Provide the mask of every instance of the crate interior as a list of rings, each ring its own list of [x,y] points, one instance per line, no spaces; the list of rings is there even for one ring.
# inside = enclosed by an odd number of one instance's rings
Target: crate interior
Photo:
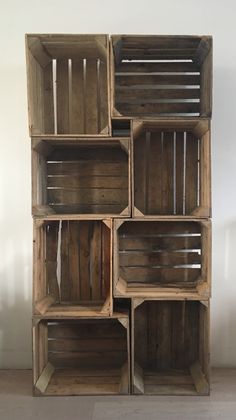
[[[45,395],[76,395],[85,394],[89,395],[98,394],[111,394],[128,393],[128,354],[127,331],[118,319],[84,319],[76,321],[48,321],[44,323],[44,336],[39,334],[39,338],[41,345],[41,349],[46,348],[45,354],[38,355],[44,360],[44,367],[49,363],[53,367],[53,371],[47,387],[45,391]]]
[[[129,194],[128,155],[118,140],[112,140],[108,142],[86,142],[78,144],[77,142],[71,143],[66,141],[62,144],[48,141],[48,148],[39,145],[37,158],[39,167],[39,177],[38,189],[42,191],[36,198],[41,201],[36,204],[49,206],[52,212],[63,214],[119,214],[128,206],[129,198]]]
[[[46,310],[52,315],[60,314],[66,316],[79,314],[85,311],[102,312],[106,315],[110,308],[110,266],[111,262],[110,245],[110,230],[106,224],[101,221],[88,220],[70,221],[63,220],[61,221],[49,221],[44,228],[44,235],[43,240],[45,248],[45,280],[41,292],[42,300],[46,295],[54,296],[55,302]]]
[[[202,116],[211,116],[211,81],[212,63],[211,38],[194,36],[125,36],[112,36],[114,59],[114,105],[116,114],[128,117],[137,116]]]
[[[181,395],[208,394],[209,390],[208,379],[208,360],[209,360],[207,335],[208,327],[207,309],[204,305],[197,301],[146,301],[134,310],[134,338],[133,347],[134,369],[134,393],[176,395]]]
[[[146,215],[193,215],[197,210],[199,216],[203,210],[205,216],[210,214],[210,203],[205,201],[210,194],[210,173],[203,172],[209,170],[209,162],[210,156],[208,148],[208,124],[206,121],[202,122],[202,130],[196,130],[199,125],[196,121],[189,124],[187,121],[179,122],[174,122],[173,120],[167,123],[141,122],[137,128],[137,134],[134,130],[133,140],[134,150],[134,205],[138,211]]]
[[[164,289],[167,291],[176,288],[184,290],[194,290],[196,287],[201,276],[202,262],[202,229],[200,223],[196,222],[168,221],[125,221],[118,230],[119,269],[118,278],[126,283],[126,292],[139,291],[144,293]]]
[[[106,35],[27,35],[28,83],[29,110],[31,134],[91,134],[108,133],[108,96],[107,53],[108,43]]]

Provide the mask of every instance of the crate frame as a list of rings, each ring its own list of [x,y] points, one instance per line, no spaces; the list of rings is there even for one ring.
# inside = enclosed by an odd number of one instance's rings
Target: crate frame
[[[70,365],[66,368],[62,369],[57,369],[48,359],[49,350],[48,347],[48,323],[52,322],[57,325],[61,325],[65,324],[65,320],[59,317],[56,321],[48,317],[42,319],[39,317],[33,317],[33,328],[32,332],[33,348],[33,392],[35,396],[82,395],[103,395],[126,394],[130,394],[130,334],[129,317],[126,311],[115,312],[109,317],[105,318],[98,315],[94,317],[83,316],[75,321],[73,317],[74,325],[78,325],[82,322],[87,322],[91,324],[99,325],[99,321],[107,325],[116,321],[125,329],[125,336],[127,361],[118,369],[117,367],[113,369],[120,372],[120,377],[119,383],[115,384],[113,379],[117,373],[112,373],[112,369],[109,365],[105,370],[98,367],[89,369],[89,372],[83,371],[84,365],[82,368],[81,375],[78,375],[78,368],[73,375],[73,370]],[[107,385],[105,389],[101,387],[99,391],[97,391],[99,380],[99,376],[108,376]],[[69,384],[65,382],[63,387],[63,373],[64,377],[76,376],[79,380],[79,389],[77,382],[73,385],[73,381]],[[58,370],[61,372],[56,379],[56,384],[48,392],[47,389],[53,376]],[[94,376],[98,381],[95,380],[94,385],[91,382],[91,371],[95,368]],[[97,351],[92,348],[91,351],[95,352],[96,357],[102,356],[103,351]],[[67,351],[69,361],[70,356],[77,353],[71,353]],[[67,324],[70,325],[70,321],[66,320]],[[88,389],[90,384],[93,390]],[[80,382],[82,381],[85,376],[85,382]]]
[[[26,53],[29,123],[29,135],[54,135],[57,126],[58,135],[88,135],[103,136],[110,135],[111,130],[110,115],[110,99],[109,42],[108,34],[25,34]],[[73,89],[69,92],[71,81],[67,81],[69,74],[72,70],[77,72]],[[60,60],[60,65],[57,75],[53,77],[53,60]],[[98,58],[104,69],[95,75],[95,62]],[[85,67],[83,59],[90,60],[89,69]],[[93,112],[85,114],[85,107],[93,108]],[[87,77],[91,77],[91,83],[85,87]],[[81,86],[82,98],[78,97],[79,91],[77,86]],[[82,127],[78,126],[78,118],[81,118]],[[71,67],[67,69],[69,60],[71,60]],[[98,105],[100,114],[96,116]],[[86,93],[85,89],[90,89],[90,93]],[[93,103],[96,96],[97,104]],[[64,89],[67,85],[68,92]],[[78,93],[76,97],[73,92]],[[36,97],[38,102],[34,103]]]
[[[195,301],[161,301],[157,299],[141,298],[133,298],[131,301],[131,375],[132,393],[138,395],[142,394],[149,395],[210,395],[210,304],[209,300]],[[159,315],[165,326],[164,328],[161,324],[160,328],[165,329],[166,335],[167,326],[171,327],[170,335],[166,341],[163,337],[163,331],[159,331],[159,335],[155,335],[156,350],[152,350],[159,361],[160,366],[159,370],[152,367],[144,368],[138,364],[135,358],[135,349],[136,345],[135,340],[135,310],[139,311],[140,305],[151,302],[160,303],[164,308]],[[185,323],[186,309],[189,304],[196,306],[198,304],[198,352],[197,359],[187,368],[188,372],[180,372],[182,368],[168,367],[168,356],[166,354],[173,351],[172,346],[173,335],[176,334],[176,338],[177,342],[180,347],[189,346],[189,342],[185,340],[186,328],[188,328],[190,313],[193,317],[193,312],[188,309],[187,327]],[[174,331],[173,322],[176,323],[176,319],[171,321],[168,315],[168,311],[174,310],[168,308],[167,304],[174,306],[178,303],[182,305],[181,310],[181,318],[179,319],[176,327],[177,331]],[[148,307],[146,311],[146,317],[149,328],[157,328],[150,319],[153,314]],[[177,346],[176,360],[174,362],[177,365],[181,364],[178,354],[180,350]],[[149,341],[142,346],[139,342],[139,348],[148,350]],[[145,340],[144,336],[139,334],[140,341]],[[153,342],[151,346],[155,346]],[[153,362],[158,364],[158,361]],[[173,361],[173,354],[171,360]]]
[[[129,44],[139,44],[140,40],[143,42],[155,42],[171,44],[172,42],[181,45],[181,42],[186,43],[198,40],[198,47],[191,59],[194,61],[197,68],[201,68],[203,73],[200,77],[200,83],[201,87],[200,92],[200,115],[197,117],[207,117],[211,118],[212,112],[212,37],[207,35],[201,36],[169,35],[157,35],[113,34],[110,40],[110,52],[111,92],[111,117],[120,119],[121,117],[125,119],[140,118],[135,112],[128,115],[119,111],[116,106],[116,90],[115,79],[116,61],[120,64],[120,60],[122,60],[124,56],[122,54],[122,44],[126,41],[131,43]],[[165,47],[160,48],[160,52],[157,54],[159,59],[164,56],[160,53],[165,51]],[[150,111],[149,115],[144,117],[144,112],[142,112],[142,118],[152,118],[152,114]],[[164,118],[161,114],[156,113],[154,118]],[[150,55],[144,51],[144,58],[150,59]],[[172,115],[167,112],[164,117],[168,118]],[[170,50],[168,58],[174,58]],[[177,119],[182,117],[177,114],[174,117]],[[117,59],[114,51],[115,47],[117,50]],[[146,44],[146,51],[148,51],[148,48]],[[185,56],[179,58],[186,58],[186,53]],[[129,61],[131,58],[129,58],[125,61]],[[156,55],[153,59],[157,59]],[[142,104],[146,104],[144,100]],[[132,57],[132,52],[130,56]]]
[[[47,251],[47,228],[51,223],[55,222],[59,225],[59,219],[35,219],[33,233],[33,314],[38,317],[56,319],[59,317],[64,318],[76,318],[94,316],[107,317],[113,314],[112,278],[112,240],[113,232],[112,225],[113,223],[111,219],[97,219],[77,218],[70,221],[98,223],[109,229],[109,244],[105,247],[103,242],[103,248],[101,252],[100,278],[95,281],[103,283],[105,276],[109,276],[109,281],[106,285],[107,290],[105,299],[98,300],[93,298],[90,291],[90,299],[84,299],[81,292],[80,300],[73,301],[67,297],[62,300],[61,291],[62,286],[58,281],[58,251],[63,259],[63,251],[62,244],[59,252],[58,250],[59,242],[59,233],[57,237],[57,251],[54,252],[55,255],[51,255],[51,250]],[[105,266],[105,253],[103,257],[104,248],[109,254],[109,266]],[[71,279],[70,286],[73,290],[77,288],[77,279]],[[70,267],[73,262],[73,253],[75,247],[71,247],[72,251],[71,257],[67,255],[66,257],[70,263]],[[88,251],[84,250],[83,253],[85,258],[90,260],[90,255],[84,254]],[[62,276],[69,275],[69,268],[67,273],[61,274],[60,280],[62,281]],[[79,258],[77,270],[80,272],[80,256]],[[89,279],[91,282],[91,271],[89,267]],[[48,246],[51,248],[53,244],[49,242]],[[69,231],[66,236],[69,242]],[[91,252],[92,241],[89,242]],[[75,246],[79,249],[78,242]],[[97,287],[103,287],[100,283]],[[55,239],[52,233],[52,240]],[[103,240],[99,236],[99,241]],[[95,276],[98,275],[96,270]]]
[[[207,219],[197,219],[189,218],[184,220],[180,219],[167,218],[163,219],[159,218],[151,219],[135,218],[137,219],[115,219],[113,225],[113,296],[116,298],[154,298],[162,300],[180,300],[184,299],[191,300],[205,300],[211,298],[211,221]],[[147,223],[163,223],[161,222],[178,223],[180,222],[185,223],[197,222],[201,227],[201,273],[195,282],[195,286],[190,288],[182,286],[181,288],[173,279],[174,286],[167,287],[158,285],[152,288],[148,282],[146,286],[129,286],[126,280],[120,275],[119,252],[119,235],[118,230],[125,222],[132,223],[142,222]]]
[[[133,120],[131,133],[132,153],[132,217],[137,218],[142,217],[146,218],[161,217],[185,218],[192,217],[210,218],[212,214],[211,209],[211,131],[209,119],[181,119],[177,120],[172,118],[167,120]],[[188,133],[195,138],[189,140],[196,140],[199,156],[196,154],[196,172],[199,171],[199,174],[195,174],[195,196],[196,207],[190,212],[185,212],[185,214],[164,211],[160,213],[155,212],[144,212],[140,210],[136,204],[135,189],[135,160],[135,142],[148,131],[155,133],[173,134],[173,148],[174,146],[174,133],[175,135],[175,145],[177,145],[177,137],[178,133],[182,134],[186,133],[185,144],[187,148],[188,141]],[[183,199],[186,203],[188,198],[186,192],[187,181],[186,170],[187,163],[186,148],[185,152],[185,165],[183,160],[183,172],[185,168],[185,184],[183,180],[183,187],[185,191],[185,196]],[[150,183],[146,171],[149,167],[148,160],[150,156],[146,157],[145,179],[141,178],[144,184],[144,189],[150,187]],[[165,199],[163,191],[160,197],[154,196],[156,202],[159,201],[159,206],[168,207],[164,203]],[[175,201],[177,202],[178,198],[177,191],[177,180],[175,179]],[[145,194],[143,200],[147,206],[148,192],[144,190]],[[169,172],[174,168],[170,167],[167,172],[166,182],[169,183]],[[175,155],[175,178],[177,173],[177,156]],[[196,199],[198,193],[199,195],[199,206]],[[193,190],[192,186],[189,186],[188,191]],[[197,184],[199,184],[199,193],[197,190]],[[174,178],[173,180],[173,192],[174,190]],[[173,161],[174,159],[174,150],[173,152]]]
[[[76,218],[79,214],[83,217],[109,218],[110,217],[129,217],[131,213],[131,146],[129,138],[121,138],[117,137],[111,138],[85,138],[68,139],[68,137],[62,137],[58,139],[57,137],[51,138],[46,137],[44,138],[33,138],[32,141],[32,213],[34,217],[54,218],[58,217],[59,219],[63,218],[70,219],[73,214]],[[104,147],[108,149],[114,145],[119,146],[122,151],[127,154],[127,172],[128,176],[127,183],[127,206],[119,213],[110,213],[106,212],[102,213],[63,213],[57,212],[46,202],[48,201],[47,192],[47,169],[46,165],[47,161],[47,154],[49,154],[52,149],[58,146],[68,147],[98,147]],[[80,176],[83,176],[82,171]],[[94,205],[92,202],[90,206]]]

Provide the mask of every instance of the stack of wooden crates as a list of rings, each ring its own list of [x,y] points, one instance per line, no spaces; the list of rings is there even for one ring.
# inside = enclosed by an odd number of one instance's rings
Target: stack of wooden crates
[[[32,143],[32,205],[34,221],[33,302],[33,375],[35,395],[130,394],[204,395],[209,393],[209,300],[211,292],[211,218],[210,124],[212,101],[212,38],[207,36],[75,35],[28,34],[26,40],[29,117],[30,134]]]

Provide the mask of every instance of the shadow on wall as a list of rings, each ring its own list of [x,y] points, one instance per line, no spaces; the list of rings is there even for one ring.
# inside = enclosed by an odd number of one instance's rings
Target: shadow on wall
[[[235,366],[236,334],[236,272],[235,268],[236,258],[236,220],[232,223],[217,227],[213,226],[213,264],[212,287],[213,290],[211,307],[212,343],[211,349],[212,357],[212,366],[221,366],[230,367]]]

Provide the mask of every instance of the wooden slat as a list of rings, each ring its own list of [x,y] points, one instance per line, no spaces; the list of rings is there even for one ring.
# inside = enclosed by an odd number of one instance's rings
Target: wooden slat
[[[199,67],[195,63],[189,62],[161,62],[157,63],[135,62],[124,62],[120,64],[120,65],[116,67],[116,72],[127,72],[138,73],[142,72],[146,73],[165,72],[199,72]]]
[[[162,182],[162,194],[161,198],[162,206],[162,214],[168,214],[173,213],[173,189],[174,185],[173,180],[173,172],[174,152],[173,133],[163,133],[163,145],[162,156],[163,164],[162,169],[163,167]]]
[[[111,284],[111,278],[110,265],[112,256],[111,255],[110,244],[111,246],[110,232],[107,227],[103,222],[102,224],[101,237],[102,267],[102,276],[101,283],[102,281],[101,288],[102,286],[101,294],[102,292],[102,297],[106,299],[110,293]]]
[[[86,120],[85,124],[87,133],[96,134],[98,133],[98,112],[97,108],[98,100],[98,92],[97,63],[97,59],[86,59],[86,87],[85,108],[86,112],[85,119]]]
[[[150,103],[159,100],[171,100],[178,99],[176,100],[195,99],[200,99],[200,89],[167,89],[169,88],[163,89],[152,89],[149,87],[145,88],[145,85],[142,89],[138,89],[118,88],[117,86],[116,93],[116,104],[118,105],[124,103]]]
[[[185,206],[186,214],[190,214],[197,206],[197,196],[198,174],[198,144],[197,140],[191,133],[187,133],[186,138],[186,195]]]
[[[119,233],[122,238],[122,234],[127,238],[131,236],[135,238],[140,237],[153,237],[156,235],[165,235],[172,236],[176,234],[181,234],[181,235],[194,233],[193,234],[201,233],[201,224],[198,222],[190,220],[186,221],[179,221],[177,222],[172,219],[172,221],[139,221],[141,220],[135,221],[133,220],[125,224],[119,229]]]
[[[64,322],[49,324],[48,327],[48,337],[51,339],[85,339],[83,340],[92,339],[90,337],[103,339],[104,338],[111,338],[115,340],[121,337],[124,333],[124,329],[117,321],[100,319],[96,321],[85,320],[82,323],[81,319],[79,322]]]
[[[107,75],[107,63],[103,61],[100,60],[99,73],[99,120],[100,122],[98,132],[100,132],[105,129],[108,125],[108,96]],[[107,131],[108,133],[108,129],[107,127]]]
[[[45,393],[46,390],[53,374],[55,370],[54,366],[50,363],[47,363],[47,364],[44,369],[36,383],[36,387],[41,393]]]
[[[70,270],[69,261],[69,222],[67,221],[62,221],[61,228],[61,256],[60,254],[61,261],[61,273],[60,292],[60,296],[62,301],[70,301],[70,291],[68,287],[68,279]]]
[[[195,281],[201,275],[201,270],[197,268],[157,268],[141,267],[133,268],[125,267],[120,267],[120,273],[123,278],[129,283],[133,281],[137,283],[138,282],[145,282],[147,283],[152,282],[156,283],[157,282],[165,283],[172,282],[182,282]]]
[[[99,351],[97,352],[92,350],[89,352],[61,352],[49,353],[49,360],[55,367],[60,368],[64,368],[68,367],[72,368],[91,367],[100,367],[105,365],[108,369],[110,367],[114,368],[119,367],[125,362],[127,355],[127,351],[116,351],[118,350],[110,351]]]
[[[126,189],[79,189],[75,190],[71,189],[48,189],[48,199],[49,205],[56,203],[67,204],[79,204],[77,205],[86,204],[96,204],[94,205],[105,204],[109,205],[112,204],[120,204],[118,203],[127,204],[127,197],[128,193]]]
[[[127,238],[119,238],[119,250],[138,250],[142,251],[148,250],[146,251],[161,250],[168,250],[169,252],[172,250],[197,249],[201,249],[201,237],[199,236],[188,237],[187,241],[185,237],[168,237],[146,238],[140,238],[136,237],[125,239]]]
[[[120,176],[102,176],[97,177],[92,175],[91,176],[87,175],[88,176],[78,175],[59,175],[51,176],[47,178],[47,187],[55,187],[80,189],[85,188],[83,189],[96,188],[105,189],[109,188],[118,189],[128,189],[128,181],[127,176],[121,174]]]
[[[93,225],[93,229],[90,248],[92,265],[91,268],[91,299],[94,300],[98,300],[101,298],[102,286],[102,281],[101,274],[102,276],[102,271],[101,262],[102,264],[101,255],[101,222],[94,222]]]
[[[50,134],[55,132],[54,121],[54,111],[53,90],[53,79],[52,60],[44,69],[43,73],[44,79],[44,133]]]
[[[56,301],[60,301],[60,295],[58,282],[57,275],[57,258],[58,240],[58,236],[59,222],[51,222],[48,226],[46,230],[46,271],[47,285],[49,294],[55,297]]]
[[[71,89],[72,89],[71,93],[72,97],[71,99],[70,122],[70,134],[76,133],[80,134],[81,133],[85,133],[84,126],[84,117],[85,119],[84,112],[84,77],[83,60],[82,59],[78,60],[72,60],[71,70],[72,74]]]
[[[187,264],[201,264],[201,256],[196,252],[187,252],[189,253],[183,252],[145,252],[145,251],[141,253],[140,252],[126,253],[120,253],[119,260],[120,266],[126,267],[131,266],[146,266],[161,265],[165,266]]]
[[[126,115],[144,116],[148,116],[152,114],[174,114],[199,113],[199,103],[185,102],[187,103],[170,103],[140,104],[123,104],[119,108],[120,112],[124,113]]]
[[[146,145],[146,137],[144,133],[139,138],[134,140],[134,188],[135,206],[141,211],[145,212],[146,202],[146,193],[147,195],[146,186],[146,178],[148,174],[146,173],[147,169],[146,160],[146,152],[147,154]]]
[[[90,300],[91,296],[90,283],[90,227],[89,222],[85,221],[80,222],[79,242],[79,256],[80,270],[81,300]]]
[[[165,369],[170,367],[171,365],[172,354],[171,353],[172,346],[171,327],[171,306],[170,302],[153,302],[149,302],[149,306],[151,304],[156,306],[156,316],[153,321],[156,325],[157,334],[156,353],[156,369]]]
[[[149,184],[148,198],[149,204],[149,214],[161,214],[162,210],[162,203],[161,199],[162,193],[163,166],[164,163],[162,159],[162,137],[161,132],[151,132],[150,141],[150,154],[149,171],[148,175],[150,179]]]
[[[61,60],[57,60],[56,66],[57,78],[57,133],[60,134],[65,133],[69,133],[69,85],[68,64],[68,60],[64,59],[59,59]]]
[[[177,132],[176,135],[176,214],[183,214],[184,205],[183,201],[184,195],[184,133],[182,132]]]
[[[49,352],[73,352],[75,351],[79,353],[82,352],[93,352],[108,351],[106,352],[113,351],[126,351],[126,343],[123,337],[115,339],[113,338],[100,338],[96,336],[95,338],[90,337],[89,339],[69,339],[71,338],[65,339],[58,339],[60,340],[55,339],[48,342],[48,348]]]
[[[185,354],[185,315],[186,305],[188,305],[188,302],[174,302],[171,307],[172,315],[172,353],[171,364],[174,369],[181,369],[185,368],[186,363]]]
[[[191,365],[190,370],[194,383],[195,386],[198,393],[199,394],[208,394],[209,390],[209,386],[203,373],[200,365],[198,361]]]
[[[73,204],[75,205],[67,204],[57,204],[51,205],[51,207],[56,213],[61,214],[83,214],[90,215],[88,214],[111,215],[119,215],[123,209],[125,204],[126,203],[121,203],[119,204]]]
[[[68,265],[69,263],[68,281],[67,286],[71,301],[75,301],[80,300],[81,295],[80,288],[80,275],[79,252],[79,222],[75,221],[70,221],[68,229],[69,241],[69,260]]]
[[[163,74],[159,75],[130,75],[124,76],[116,75],[116,82],[117,86],[130,86],[151,85],[184,85],[182,86],[191,85],[200,85],[200,76],[198,75],[184,74],[186,75],[170,75]]]
[[[73,161],[70,162],[66,161],[59,163],[48,163],[47,166],[48,171],[48,175],[79,175],[83,174],[83,176],[92,176],[90,175],[97,176],[95,175],[112,176],[118,175],[121,173],[122,175],[127,174],[127,164],[123,163],[119,163],[113,162],[114,163],[101,162],[91,161],[93,162]]]

